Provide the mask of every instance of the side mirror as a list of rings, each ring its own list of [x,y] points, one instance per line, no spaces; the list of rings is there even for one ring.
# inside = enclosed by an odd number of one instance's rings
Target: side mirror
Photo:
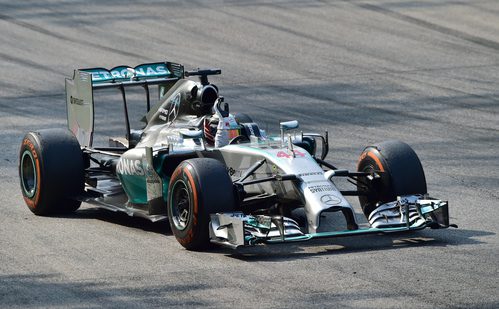
[[[299,122],[296,120],[291,120],[293,121],[280,122],[280,131],[282,147],[284,144],[284,132],[289,130],[296,129],[299,127]]]
[[[286,131],[294,129],[297,129],[299,126],[299,122],[296,120],[291,120],[293,121],[280,122],[280,127],[281,131]]]

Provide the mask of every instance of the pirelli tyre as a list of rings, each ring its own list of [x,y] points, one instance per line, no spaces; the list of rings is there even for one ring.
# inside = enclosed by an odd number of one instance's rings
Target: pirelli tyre
[[[208,248],[210,243],[209,236],[209,225],[210,219],[209,215],[212,213],[233,211],[235,206],[235,200],[232,182],[228,174],[225,166],[217,160],[208,158],[196,158],[183,161],[175,170],[172,175],[169,186],[167,210],[171,229],[177,240],[182,246],[189,250],[202,250]]]
[[[360,204],[364,213],[367,217],[379,204],[396,200],[397,196],[416,194],[427,194],[427,188],[424,171],[419,159],[413,149],[406,143],[399,141],[387,141],[367,147],[366,147],[360,156],[357,167],[358,172],[377,172],[381,177],[373,180],[364,179],[358,182],[358,190],[366,192],[368,194],[359,196]]]
[[[19,154],[19,173],[21,190],[25,203],[32,212],[37,215],[54,215],[74,212],[82,203],[75,198],[82,193],[84,186],[84,163],[82,151],[77,140],[68,129],[47,129],[27,133],[23,138]]]

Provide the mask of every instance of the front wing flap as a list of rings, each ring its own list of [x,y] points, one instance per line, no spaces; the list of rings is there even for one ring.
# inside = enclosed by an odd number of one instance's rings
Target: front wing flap
[[[297,222],[290,218],[281,216],[251,215],[246,215],[241,212],[211,214],[210,233],[211,242],[234,249],[239,247],[250,246],[262,243],[268,244],[303,241],[320,238],[327,238],[370,234],[399,232],[423,229],[427,227],[434,228],[446,228],[453,225],[449,225],[448,202],[419,195],[399,197],[397,201],[380,205],[369,217],[370,227],[351,230],[311,233],[303,233]]]

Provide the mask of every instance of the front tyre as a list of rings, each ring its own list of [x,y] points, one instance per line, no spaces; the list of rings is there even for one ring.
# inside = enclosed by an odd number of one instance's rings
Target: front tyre
[[[175,170],[172,175],[169,186],[167,211],[171,229],[177,240],[182,246],[189,250],[202,250],[207,248],[210,244],[209,231],[210,214],[220,212],[229,212],[234,210],[235,202],[233,187],[231,180],[224,165],[215,159],[205,158],[197,158],[183,161]]]
[[[26,204],[35,215],[54,215],[72,212],[79,208],[81,202],[75,198],[83,192],[84,184],[84,164],[83,155],[77,140],[68,129],[49,129],[27,133],[23,139],[19,154],[19,173],[21,190]]]
[[[366,147],[360,156],[357,167],[357,171],[370,173],[375,172],[379,174],[381,178],[372,180],[364,179],[358,182],[358,190],[368,194],[359,196],[360,205],[366,217],[381,203],[391,202],[396,200],[398,196],[414,194],[427,194],[427,188],[424,171],[419,159],[413,149],[408,145],[400,141],[387,141],[367,147]]]

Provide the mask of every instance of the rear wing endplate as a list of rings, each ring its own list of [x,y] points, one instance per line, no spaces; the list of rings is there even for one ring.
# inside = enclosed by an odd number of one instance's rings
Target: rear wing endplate
[[[68,126],[83,147],[91,147],[94,128],[94,112],[93,91],[97,89],[102,89],[117,88],[121,91],[124,103],[127,129],[127,138],[130,131],[125,93],[124,88],[134,86],[142,86],[146,90],[147,100],[147,110],[150,110],[150,103],[149,86],[154,85],[165,85],[176,81],[184,77],[184,67],[180,64],[169,62],[159,62],[142,64],[135,67],[123,66],[125,65],[115,67],[109,70],[104,68],[91,68],[74,70],[73,78],[65,80],[67,112],[68,114]]]

